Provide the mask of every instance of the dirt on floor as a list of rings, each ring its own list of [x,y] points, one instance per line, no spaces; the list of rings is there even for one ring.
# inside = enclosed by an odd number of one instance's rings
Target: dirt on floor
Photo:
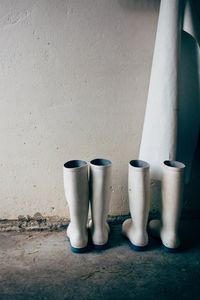
[[[151,239],[149,249],[144,252],[133,252],[121,235],[121,225],[112,225],[108,250],[99,252],[93,250],[84,254],[72,254],[64,231],[52,232],[47,231],[35,232],[0,232],[0,300],[45,299],[85,299],[90,300],[129,299],[150,300],[161,299],[191,300],[200,299],[200,220],[185,220],[181,225],[181,237],[183,248],[181,252],[174,254],[166,253],[162,250],[160,241]]]

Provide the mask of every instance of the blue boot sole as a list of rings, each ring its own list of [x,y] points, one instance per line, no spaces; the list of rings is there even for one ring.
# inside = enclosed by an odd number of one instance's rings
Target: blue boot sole
[[[69,242],[70,246],[70,249],[72,253],[79,254],[89,252],[90,248],[89,240],[87,246],[80,248],[73,247],[70,242],[69,236],[68,238],[66,235],[66,241]]]
[[[129,241],[128,240],[129,247],[133,250],[138,252],[147,251],[148,249],[148,245],[143,246],[139,246],[135,245]]]
[[[162,246],[163,251],[165,251],[167,253],[177,253],[181,252],[181,247],[180,246],[176,248],[172,248],[166,247],[163,243]]]
[[[104,250],[108,249],[108,243],[101,245],[92,244],[93,249],[97,250],[98,251]]]
[[[137,252],[147,251],[149,248],[149,244],[148,244],[144,246],[138,246],[130,242],[130,241],[126,236],[122,234],[122,236],[128,243],[128,244],[132,251],[133,250]]]
[[[87,246],[82,248],[78,248],[74,247],[70,244],[70,248],[73,253],[78,254],[85,253],[89,251],[89,247]]]

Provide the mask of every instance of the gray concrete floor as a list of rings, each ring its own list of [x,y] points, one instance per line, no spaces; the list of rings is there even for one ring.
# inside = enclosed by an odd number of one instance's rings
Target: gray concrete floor
[[[129,247],[127,243],[121,236],[121,225],[111,225],[110,246],[108,250],[101,252],[92,251],[86,254],[72,254],[69,250],[68,243],[65,237],[65,232],[30,232],[18,233],[14,232],[4,233],[0,233],[0,300],[4,300],[13,299],[17,300],[26,299],[100,299],[170,299],[200,299],[200,221],[196,220],[183,222],[181,226],[182,237],[182,241],[184,248],[182,252],[177,254],[169,254],[162,251],[160,245],[159,241],[150,240],[150,249],[145,252],[133,252]]]

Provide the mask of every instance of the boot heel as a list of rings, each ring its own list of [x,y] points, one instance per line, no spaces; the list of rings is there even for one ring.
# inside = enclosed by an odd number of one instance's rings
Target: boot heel
[[[138,246],[133,244],[129,241],[128,240],[129,247],[133,250],[138,252],[147,251],[149,247],[148,245],[142,246]]]
[[[176,248],[170,248],[166,246],[163,244],[162,243],[162,248],[164,252],[169,253],[177,253],[181,252],[181,247],[180,246]]]

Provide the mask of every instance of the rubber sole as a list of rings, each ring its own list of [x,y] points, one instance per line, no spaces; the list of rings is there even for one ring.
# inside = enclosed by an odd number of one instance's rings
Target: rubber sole
[[[87,246],[82,248],[78,248],[74,247],[70,244],[70,248],[73,253],[78,254],[85,253],[89,251],[89,247]]]
[[[168,253],[177,253],[181,252],[181,247],[180,246],[176,248],[172,248],[166,247],[163,243],[162,246],[163,251],[167,252]]]
[[[108,249],[108,243],[101,245],[92,244],[92,248],[95,250],[100,251]]]
[[[161,238],[158,236],[156,236],[152,235],[148,230],[149,235],[156,240],[160,242],[161,242],[162,246],[162,250],[167,253],[178,253],[182,251],[182,250],[181,246],[180,246],[176,248],[170,248],[164,245],[162,242]]]
[[[149,244],[148,244],[144,246],[138,246],[130,242],[130,240],[123,234],[122,233],[122,237],[127,241],[129,246],[131,249],[132,250],[133,250],[137,252],[147,251],[149,248]]]
[[[68,236],[66,234],[66,241],[69,242],[70,246],[71,253],[72,252],[76,254],[79,254],[89,252],[91,248],[90,245],[89,240],[87,246],[80,248],[73,247],[70,242],[70,240]]]
[[[147,251],[148,249],[148,245],[142,246],[138,246],[134,244],[129,241],[128,240],[129,247],[133,250],[138,252]]]

